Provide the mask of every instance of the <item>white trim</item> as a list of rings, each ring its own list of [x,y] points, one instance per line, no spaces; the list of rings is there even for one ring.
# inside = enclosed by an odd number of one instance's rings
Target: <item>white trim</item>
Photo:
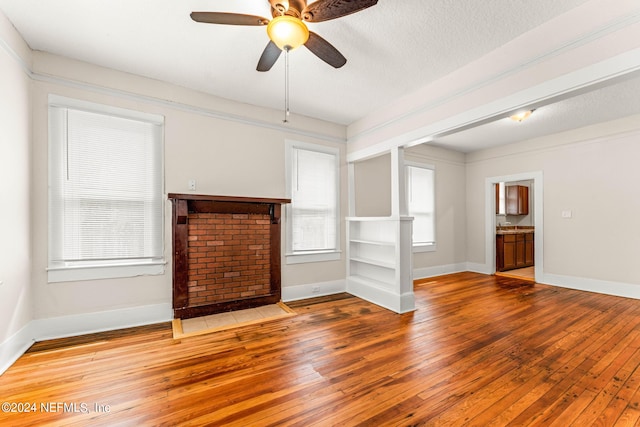
[[[523,72],[550,59],[566,53],[593,42],[625,27],[631,26],[640,21],[640,13],[634,12],[627,15],[620,16],[597,28],[565,42],[558,47],[540,54],[535,55],[524,61],[519,62],[508,69],[497,72],[482,80],[461,88],[455,92],[441,97],[414,109],[391,118],[381,123],[377,123],[349,137],[350,142],[362,138],[367,135],[388,127],[426,111],[454,101],[456,99]],[[637,60],[631,69],[627,68],[621,71],[614,72],[613,76],[617,76],[638,69]],[[611,76],[597,79],[601,81],[613,77]]]
[[[105,87],[60,77],[31,72],[31,76],[34,81],[40,81],[111,96],[136,102],[141,102],[171,109],[200,115],[217,119],[234,122],[267,129],[280,131],[290,134],[312,138],[330,142],[342,143],[346,143],[346,138],[340,138],[325,134],[303,130],[292,127],[290,123],[286,125],[278,123],[271,123],[260,120],[245,117],[212,109],[188,104],[176,101],[168,100],[112,88]],[[162,81],[162,83],[175,86],[171,83]],[[216,95],[208,95],[214,97]]]
[[[555,286],[583,291],[636,299],[640,299],[640,284],[635,284],[579,277],[554,274],[543,274],[539,280],[537,275],[537,282]]]
[[[0,376],[24,354],[31,346],[35,342],[33,329],[30,322],[12,336],[0,344]]]
[[[40,341],[107,331],[152,324],[171,321],[173,317],[172,307],[170,303],[140,306],[106,311],[87,313],[40,319],[36,319],[31,322],[35,340]]]
[[[4,38],[0,37],[0,46],[8,55],[10,57],[16,62],[25,74],[31,79],[33,79],[33,73],[28,63],[14,50]]]
[[[415,145],[416,141],[429,141],[438,135],[444,135],[475,126],[491,122],[523,108],[534,108],[567,98],[613,81],[619,78],[623,78],[640,70],[638,59],[640,55],[640,48],[638,48],[552,79],[493,101],[413,130],[361,149],[347,154],[347,161],[352,162],[371,157],[384,153],[397,146],[407,146]],[[352,143],[356,137],[349,137],[348,143]],[[448,97],[443,103],[452,101]],[[438,107],[439,103],[429,108]]]
[[[342,255],[342,251],[338,250],[333,251],[321,251],[309,253],[287,253],[285,256],[285,262],[287,265],[292,264],[300,264],[305,263],[318,262],[333,261],[340,260]]]
[[[340,150],[335,147],[286,139],[285,144],[285,193],[287,198],[292,199],[292,182],[293,150],[298,149],[334,155],[336,160],[335,166],[336,182],[335,195],[336,193],[336,247],[332,249],[321,250],[312,253],[308,252],[295,252],[292,247],[292,206],[293,202],[286,204],[284,209],[286,218],[285,237],[286,264],[292,264],[329,261],[341,259],[341,171],[340,173],[341,165]]]
[[[284,132],[295,135],[307,137],[330,142],[346,144],[347,139],[321,133],[294,128],[291,124],[271,123],[256,119],[246,117],[208,108],[201,107],[179,102],[112,88],[97,85],[67,78],[34,72],[26,62],[15,52],[4,38],[0,37],[0,47],[20,66],[23,71],[31,80],[48,83],[115,97],[136,102],[141,102],[171,109],[238,123]],[[161,81],[166,85],[177,86],[173,83]]]
[[[412,252],[414,253],[435,252],[437,251],[437,244],[435,243],[413,243],[412,248]]]
[[[161,262],[153,263],[122,265],[101,266],[97,265],[82,267],[56,267],[47,269],[48,283],[102,279],[132,277],[148,275],[161,275],[165,273],[166,260]]]
[[[443,265],[428,267],[417,268],[413,270],[413,279],[416,280],[428,278],[442,275],[462,272],[467,271],[467,266],[465,262],[461,262],[463,263],[458,263]]]
[[[342,279],[338,280],[312,283],[290,286],[282,286],[282,300],[286,302],[306,299],[342,293],[346,292],[346,279]]]
[[[412,286],[411,291],[399,294],[387,289],[373,285],[368,281],[362,280],[355,276],[351,276],[347,278],[347,292],[355,296],[382,307],[400,314],[413,311],[415,310],[415,297]]]
[[[437,251],[437,222],[436,215],[437,209],[436,196],[437,177],[435,165],[430,163],[422,163],[414,161],[404,161],[405,185],[405,197],[407,209],[407,216],[412,214],[408,211],[409,205],[409,193],[408,188],[410,184],[410,181],[407,177],[408,172],[410,167],[429,170],[433,171],[433,181],[431,191],[433,199],[433,216],[432,220],[434,241],[426,243],[422,242],[412,242],[412,253],[433,252]],[[414,217],[414,227],[415,225],[415,215]]]
[[[161,304],[149,305],[99,312],[72,315],[32,320],[19,331],[0,345],[0,376],[20,357],[25,353],[34,342],[81,335],[172,321],[173,315],[170,302]]]
[[[164,116],[71,98],[50,94],[48,96],[49,126],[49,153],[48,157],[49,167],[48,221],[49,239],[47,278],[48,283],[115,278],[133,277],[144,275],[159,275],[164,274],[165,264],[164,253],[160,256],[150,259],[126,260],[114,260],[110,262],[102,262],[82,261],[72,264],[51,260],[53,249],[63,242],[63,236],[55,237],[52,233],[59,228],[56,224],[52,224],[53,219],[52,212],[56,210],[51,203],[54,189],[58,192],[64,185],[58,185],[60,170],[59,162],[54,153],[58,150],[63,151],[60,147],[68,146],[68,135],[58,135],[51,129],[52,123],[58,123],[65,119],[57,113],[64,111],[80,111],[144,123],[153,128],[154,146],[159,158],[159,175],[160,187],[157,194],[160,199],[164,200],[165,194],[165,165]],[[164,233],[165,217],[164,212],[158,224],[159,245],[164,248]]]
[[[494,274],[496,270],[496,265],[495,261],[496,253],[495,191],[494,184],[501,182],[511,182],[527,180],[534,180],[534,224],[535,228],[534,241],[534,257],[535,261],[534,272],[536,278],[543,277],[544,271],[544,260],[543,256],[544,238],[544,230],[543,189],[543,171],[538,171],[504,176],[491,177],[485,178],[485,265],[479,270],[486,274]]]
[[[474,272],[489,275],[493,274],[496,271],[489,271],[491,270],[488,265],[478,263],[466,262],[466,271]],[[495,270],[495,266],[494,269],[492,270]]]
[[[136,110],[127,109],[110,105],[96,103],[62,96],[54,94],[48,94],[48,107],[69,108],[98,114],[107,115],[154,124],[162,126],[165,124],[165,117],[162,115],[149,113]]]

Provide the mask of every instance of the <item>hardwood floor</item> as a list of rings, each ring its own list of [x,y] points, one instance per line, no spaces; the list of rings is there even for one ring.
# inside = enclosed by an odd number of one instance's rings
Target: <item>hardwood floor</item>
[[[535,281],[535,267],[533,266],[517,269],[494,273],[498,276],[507,277],[519,278],[528,280]]]
[[[170,323],[119,331],[37,343],[0,378],[0,400],[15,404],[7,409],[24,409],[25,403],[36,404],[34,412],[17,414],[0,410],[0,425],[23,426],[147,425],[330,426],[434,425],[515,426],[637,425],[640,415],[640,301],[552,287],[519,280],[469,273],[461,273],[430,279],[416,285],[417,311],[401,316],[346,294],[288,304],[299,314],[269,323],[173,341]]]

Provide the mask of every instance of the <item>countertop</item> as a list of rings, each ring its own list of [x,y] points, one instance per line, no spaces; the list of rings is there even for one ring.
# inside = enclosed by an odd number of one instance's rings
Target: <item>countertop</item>
[[[534,233],[535,230],[533,226],[505,226],[501,227],[496,227],[496,235],[515,234],[519,234]]]

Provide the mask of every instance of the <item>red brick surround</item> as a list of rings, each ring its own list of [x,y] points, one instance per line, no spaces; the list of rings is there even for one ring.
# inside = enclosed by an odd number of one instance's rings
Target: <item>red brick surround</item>
[[[188,289],[190,306],[200,305],[249,297],[269,295],[270,291],[270,215],[229,214],[225,213],[199,213],[188,215]]]

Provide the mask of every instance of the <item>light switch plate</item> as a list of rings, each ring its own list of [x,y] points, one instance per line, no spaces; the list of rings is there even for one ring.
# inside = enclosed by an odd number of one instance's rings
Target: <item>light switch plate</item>
[[[567,219],[572,218],[572,211],[570,210],[564,210],[561,215],[563,216],[561,217]]]
[[[196,190],[196,180],[194,179],[192,179],[188,181],[188,189],[191,190]]]

